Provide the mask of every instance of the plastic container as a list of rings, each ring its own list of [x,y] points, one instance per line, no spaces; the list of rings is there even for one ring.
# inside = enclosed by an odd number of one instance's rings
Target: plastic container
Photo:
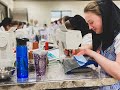
[[[47,61],[47,51],[43,50],[42,51],[40,50],[35,50],[34,52],[33,50],[33,55],[35,66],[36,73],[36,77],[40,79],[41,77],[45,75],[46,71]]]
[[[39,42],[35,41],[34,43],[33,41],[33,49],[38,49],[39,47]]]
[[[48,42],[45,42],[45,50],[48,50],[49,49]]]
[[[27,56],[28,51],[26,43],[26,42],[29,40],[25,38],[21,39],[18,39],[17,37],[17,41],[16,54],[16,63],[17,67],[16,65],[17,69],[17,81],[18,81],[22,82],[21,81],[23,82],[27,80],[28,80],[28,54]]]

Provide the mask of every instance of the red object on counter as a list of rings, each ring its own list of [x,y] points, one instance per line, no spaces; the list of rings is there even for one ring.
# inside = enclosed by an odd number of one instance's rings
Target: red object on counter
[[[34,43],[33,41],[33,48],[31,49],[38,49],[39,47],[39,43],[35,41]]]
[[[45,42],[45,50],[46,50],[50,49],[48,47],[48,42]]]

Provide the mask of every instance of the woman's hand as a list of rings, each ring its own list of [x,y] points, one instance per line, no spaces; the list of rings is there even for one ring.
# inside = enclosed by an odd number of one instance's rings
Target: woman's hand
[[[65,48],[64,53],[67,57],[68,55],[69,54],[67,49],[66,50]]]
[[[75,55],[79,53],[81,51],[78,49],[74,49],[76,50],[72,50],[72,55]]]
[[[75,49],[77,50],[73,50],[72,53],[74,55],[86,55],[86,50],[88,49]]]
[[[94,58],[94,55],[96,52],[90,49],[81,49],[78,51],[79,50],[76,51],[77,53],[73,55],[87,55],[91,57],[92,58]]]
[[[65,49],[64,52],[65,55],[68,56],[72,53],[72,55],[79,55],[77,56],[82,55],[87,55],[91,57],[92,59],[94,56],[95,53],[97,53],[90,49],[80,49],[72,50],[72,52],[68,51],[70,50]]]
[[[83,50],[78,50],[80,51],[76,50],[76,54],[74,54],[80,56],[81,55],[85,55],[85,49],[81,49]]]

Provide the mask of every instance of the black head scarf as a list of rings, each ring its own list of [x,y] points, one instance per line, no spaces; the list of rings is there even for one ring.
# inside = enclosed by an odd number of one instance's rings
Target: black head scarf
[[[70,24],[72,25],[75,30],[80,30],[82,34],[82,36],[83,36],[88,33],[90,32],[89,27],[85,20],[82,16],[78,15],[75,15],[75,16],[69,19]]]
[[[97,0],[98,6],[99,6],[102,18],[102,21],[103,31],[101,35],[99,35],[99,41],[103,42],[102,43],[102,49],[105,50],[113,43],[114,39],[119,32],[120,30],[120,9],[111,1],[113,0]],[[98,41],[96,40],[98,39],[94,40],[94,41]],[[95,43],[94,44],[95,46]]]
[[[4,27],[11,24],[12,20],[12,19],[7,17],[5,18],[4,18],[0,24],[0,26],[4,26]]]

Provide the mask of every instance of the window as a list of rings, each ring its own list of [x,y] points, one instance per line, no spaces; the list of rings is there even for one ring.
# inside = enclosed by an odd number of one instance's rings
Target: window
[[[68,11],[62,11],[62,17],[67,16],[71,16],[71,11],[70,10]]]
[[[58,10],[54,11],[51,11],[51,21],[54,21],[59,19],[65,16],[71,16],[71,12],[72,14],[71,10]]]

